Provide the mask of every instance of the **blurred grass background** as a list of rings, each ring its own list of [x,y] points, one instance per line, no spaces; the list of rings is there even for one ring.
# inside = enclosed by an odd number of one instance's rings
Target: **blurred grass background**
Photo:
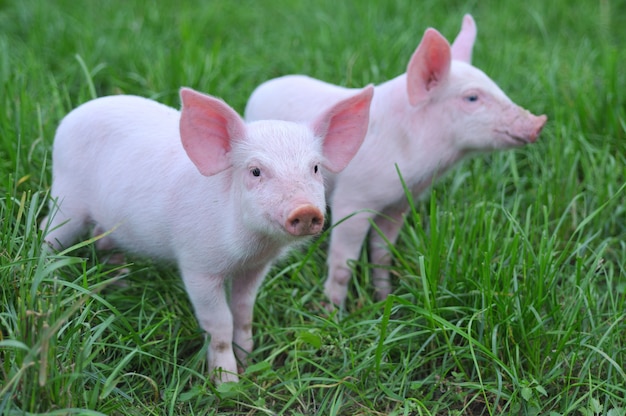
[[[332,1],[300,2],[291,0],[86,2],[25,0],[0,3],[0,414],[304,414],[460,414],[625,414],[626,191],[626,74],[626,2],[606,0],[585,2],[407,1]],[[241,113],[253,88],[271,77],[300,72],[334,83],[354,87],[383,82],[403,72],[426,27],[435,27],[451,41],[458,32],[463,14],[472,13],[479,28],[473,63],[491,76],[515,102],[536,114],[546,113],[550,120],[537,144],[519,150],[476,157],[461,164],[437,184],[410,213],[399,243],[394,248],[394,295],[381,304],[373,301],[366,252],[352,285],[346,310],[328,317],[322,305],[326,236],[273,269],[260,292],[255,313],[255,349],[250,367],[239,385],[215,388],[206,377],[204,340],[174,268],[135,258],[124,287],[117,285],[116,269],[102,264],[90,245],[59,255],[42,255],[38,222],[47,210],[45,197],[50,184],[50,151],[56,125],[69,110],[96,96],[124,93],[145,96],[178,108],[178,87],[185,85],[221,97]],[[375,182],[376,171],[364,172],[364,180]]]

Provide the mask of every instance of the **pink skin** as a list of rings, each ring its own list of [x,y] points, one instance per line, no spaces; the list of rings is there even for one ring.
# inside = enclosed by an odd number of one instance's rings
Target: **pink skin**
[[[210,336],[208,351],[209,371],[216,382],[237,381],[237,358],[243,365],[252,347],[252,313],[257,291],[271,263],[293,246],[320,232],[323,226],[326,205],[322,168],[339,173],[356,154],[366,134],[373,86],[354,93],[318,114],[310,124],[281,121],[262,121],[245,124],[236,112],[220,100],[188,89],[181,89],[182,112],[140,97],[118,96],[100,98],[84,104],[66,116],[57,130],[53,152],[53,176],[51,214],[42,224],[49,245],[58,250],[70,246],[92,223],[97,233],[111,231],[98,245],[104,248],[118,247],[142,255],[176,262],[200,325]],[[228,278],[232,283],[230,306],[224,290]]]
[[[371,233],[369,241],[370,261],[382,267],[372,270],[377,299],[384,299],[391,291],[388,269],[391,259],[387,249],[387,242],[393,244],[397,239],[408,204],[396,170],[396,165],[415,199],[440,176],[462,158],[473,153],[513,148],[535,142],[547,119],[546,115],[536,116],[513,103],[487,75],[471,65],[472,50],[476,36],[476,26],[471,16],[465,15],[460,33],[451,46],[435,29],[428,29],[409,62],[406,73],[376,87],[371,109],[368,133],[360,150],[345,170],[338,174],[327,173],[329,202],[334,220],[328,258],[328,277],[325,283],[325,293],[335,305],[343,306],[352,272],[348,263],[358,257],[373,220],[383,234]],[[300,75],[290,75],[269,81],[256,88],[249,101],[245,113],[248,121],[264,119],[307,120],[321,109],[346,96],[354,91]]]

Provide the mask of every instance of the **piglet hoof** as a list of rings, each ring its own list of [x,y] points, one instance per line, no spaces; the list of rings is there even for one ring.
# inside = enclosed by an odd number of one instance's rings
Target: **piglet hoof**
[[[113,265],[121,265],[125,264],[125,257],[123,253],[119,252],[114,252],[109,255],[104,261],[106,264]]]
[[[127,282],[120,280],[130,274],[131,270],[127,267],[121,267],[115,271],[114,276],[117,280],[112,283],[112,285],[121,288],[125,288],[129,286]],[[121,266],[126,264],[125,258],[123,253],[114,252],[104,259],[104,263],[114,266]]]
[[[223,383],[230,382],[238,383],[239,378],[238,374],[227,371],[220,368],[216,368],[212,374],[211,378],[215,385],[218,386]]]
[[[326,281],[324,285],[324,293],[331,303],[333,305],[340,309],[343,308],[348,289],[347,284],[343,284],[329,277]]]
[[[322,305],[323,311],[324,311],[328,313],[328,315],[332,315],[337,309],[337,307],[334,303],[330,302],[325,302],[324,301],[320,302],[321,307]]]
[[[392,290],[390,286],[386,287],[380,287],[375,289],[375,299],[378,301],[382,301],[386,300],[389,295],[391,294]]]

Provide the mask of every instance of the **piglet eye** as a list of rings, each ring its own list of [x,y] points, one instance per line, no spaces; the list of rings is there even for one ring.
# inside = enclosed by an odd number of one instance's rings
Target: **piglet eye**
[[[319,169],[317,164],[316,166],[315,164],[314,169],[314,173],[317,174]]]
[[[470,95],[464,97],[465,100],[469,102],[477,102],[479,99],[478,95],[474,94],[470,94]]]
[[[256,168],[252,168],[250,171],[253,176],[258,177],[261,175],[261,172],[259,168],[255,167]]]

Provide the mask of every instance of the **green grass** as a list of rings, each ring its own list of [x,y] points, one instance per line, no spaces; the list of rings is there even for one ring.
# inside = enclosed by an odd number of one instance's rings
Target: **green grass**
[[[142,1],[138,2],[2,1],[0,12],[0,414],[203,415],[207,414],[432,415],[463,414],[622,415],[626,413],[626,136],[626,7],[623,1],[578,2],[529,0],[524,2],[394,1]],[[122,285],[114,267],[101,264],[91,244],[80,244],[73,250],[53,255],[42,253],[38,223],[47,211],[46,195],[50,185],[50,151],[56,125],[68,111],[95,96],[131,92],[178,107],[177,89],[184,84],[223,98],[241,112],[252,89],[266,79],[289,73],[304,73],[348,87],[382,82],[402,73],[426,26],[435,27],[452,40],[466,11],[474,15],[479,29],[473,62],[493,78],[513,100],[537,114],[545,112],[551,118],[538,143],[520,150],[480,156],[462,163],[413,206],[394,252],[394,294],[384,302],[374,302],[366,253],[358,263],[359,277],[352,282],[346,309],[330,316],[322,306],[326,236],[276,266],[265,281],[256,303],[252,363],[238,385],[225,384],[216,389],[206,375],[206,345],[175,268],[135,258]]]

